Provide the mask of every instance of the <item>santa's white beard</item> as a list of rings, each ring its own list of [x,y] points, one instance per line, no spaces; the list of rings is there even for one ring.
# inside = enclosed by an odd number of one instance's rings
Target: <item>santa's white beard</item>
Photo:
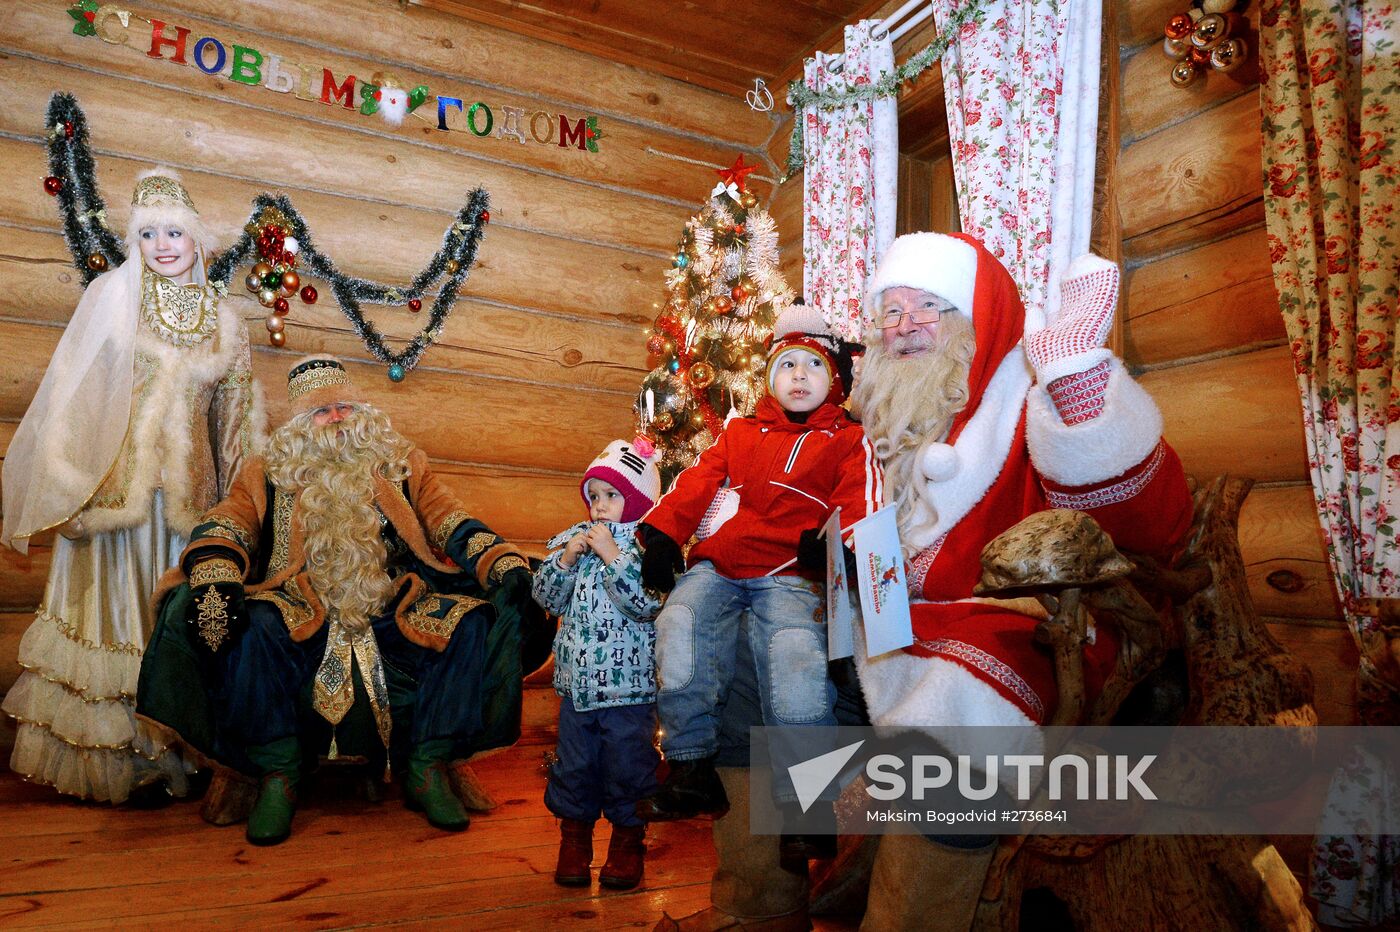
[[[896,340],[892,349],[886,349],[878,329],[867,335],[867,348],[860,377],[851,396],[852,408],[874,446],[885,473],[886,504],[896,504],[901,540],[909,540],[912,526],[936,521],[937,515],[920,491],[925,478],[919,468],[919,454],[927,443],[944,440],[954,418],[968,403],[968,375],[975,350],[975,339],[970,320],[957,312],[944,314],[935,337],[931,339],[921,332]],[[933,344],[933,350],[918,355],[902,356],[900,350]]]
[[[395,587],[386,570],[387,552],[382,536],[380,514],[374,504],[374,477],[378,474],[395,483],[407,477],[408,442],[390,428],[386,416],[368,406],[361,406],[339,423],[315,427],[307,414],[297,416],[272,435],[266,458],[270,478],[279,489],[300,492],[299,510],[305,533],[306,568],[314,591],[352,633],[362,632],[392,597]]]

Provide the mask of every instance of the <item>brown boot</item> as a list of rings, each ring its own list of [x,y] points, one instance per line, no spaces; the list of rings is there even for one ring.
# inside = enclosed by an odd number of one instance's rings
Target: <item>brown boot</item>
[[[646,850],[645,841],[645,825],[631,827],[613,826],[606,862],[599,874],[600,885],[614,889],[632,889],[642,880]]]
[[[967,932],[972,926],[986,873],[997,847],[993,844],[981,849],[960,849],[932,841],[918,834],[887,834],[880,838],[870,884],[866,911],[860,932],[900,932],[911,928],[931,932]]]
[[[593,855],[592,844],[594,822],[569,819],[562,819],[561,824],[561,840],[554,879],[557,884],[565,886],[587,886],[591,881],[590,867]]]
[[[718,773],[731,807],[727,815],[713,822],[713,835],[718,863],[711,884],[711,907],[678,920],[667,915],[654,927],[657,932],[716,932],[720,930],[745,930],[749,932],[805,932],[811,928],[807,910],[809,888],[805,862],[797,871],[784,866],[779,859],[779,836],[750,834],[750,771],[739,768],[718,768]],[[753,805],[772,808],[770,784],[760,776]]]

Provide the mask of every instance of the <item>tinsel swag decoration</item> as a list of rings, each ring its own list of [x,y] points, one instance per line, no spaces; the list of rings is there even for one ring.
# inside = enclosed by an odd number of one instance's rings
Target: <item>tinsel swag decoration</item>
[[[778,227],[753,192],[745,190],[744,178],[752,168],[743,166],[741,160],[720,174],[722,179],[705,207],[687,222],[666,280],[667,297],[647,336],[649,374],[644,378],[636,407],[640,433],[654,443],[666,479],[690,465],[717,437],[730,410],[749,416],[764,393],[765,344],[778,313],[795,299],[778,267]]]
[[[319,295],[314,286],[302,282],[302,274],[310,274],[327,282],[340,307],[372,356],[388,367],[389,379],[400,382],[438,338],[475,261],[485,224],[489,221],[489,195],[481,188],[473,190],[444,235],[442,246],[407,287],[397,287],[346,275],[316,247],[306,223],[285,195],[258,194],[242,236],[229,248],[211,258],[207,273],[210,284],[226,294],[229,282],[240,267],[250,266],[244,284],[271,313],[266,320],[270,341],[278,347],[286,343],[284,318],[290,311],[290,298],[299,294],[304,303],[314,303]],[[54,93],[47,109],[49,176],[44,179],[43,189],[58,200],[63,220],[64,235],[84,285],[126,259],[123,241],[109,226],[105,205],[98,191],[85,116],[72,94]],[[422,307],[422,297],[441,279],[425,324],[401,352],[392,352],[378,328],[361,314],[362,303],[404,306],[416,314]]]

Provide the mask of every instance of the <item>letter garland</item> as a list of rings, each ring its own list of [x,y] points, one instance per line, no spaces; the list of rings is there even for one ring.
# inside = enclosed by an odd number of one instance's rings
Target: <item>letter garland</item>
[[[442,246],[407,287],[396,287],[346,275],[316,248],[305,222],[285,195],[259,194],[244,232],[234,244],[211,259],[208,269],[209,283],[226,294],[228,282],[241,265],[270,258],[284,279],[297,261],[311,274],[328,281],[339,305],[370,353],[388,367],[388,378],[398,383],[416,366],[425,351],[438,337],[474,264],[485,224],[489,222],[489,195],[479,187],[473,191],[444,234]],[[104,203],[97,189],[85,115],[72,94],[54,93],[47,114],[50,177],[44,178],[44,189],[59,201],[65,237],[84,285],[126,258],[123,242],[109,227]],[[409,307],[415,313],[422,307],[422,297],[437,280],[443,279],[424,326],[398,354],[387,346],[380,330],[361,313],[362,302]],[[285,299],[274,297],[262,303],[277,305],[268,327],[275,346],[283,343],[281,318],[287,312]],[[310,304],[317,299],[314,287],[301,288],[302,299]]]
[[[789,83],[788,102],[799,115],[794,119],[788,157],[781,183],[786,182],[804,168],[802,109],[832,110],[858,101],[879,99],[896,95],[902,84],[920,75],[942,58],[954,38],[966,24],[981,25],[987,0],[968,0],[951,15],[943,30],[932,42],[890,73],[882,73],[881,79],[873,83],[855,86],[835,87],[823,92],[812,91],[800,78]]]

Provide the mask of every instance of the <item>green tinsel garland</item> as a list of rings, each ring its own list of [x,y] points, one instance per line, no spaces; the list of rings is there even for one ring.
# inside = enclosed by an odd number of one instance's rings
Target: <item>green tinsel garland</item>
[[[810,90],[802,79],[791,81],[788,91],[788,100],[795,112],[786,168],[780,183],[785,182],[802,170],[805,163],[802,111],[813,108],[828,111],[859,102],[875,100],[896,95],[903,84],[925,72],[944,55],[961,27],[969,22],[982,22],[986,0],[969,0],[949,17],[941,33],[932,42],[890,73],[885,71],[878,81],[853,87],[849,85],[820,92]]]
[[[340,307],[371,354],[388,367],[395,381],[416,366],[423,353],[437,338],[476,259],[489,204],[488,192],[479,188],[472,191],[444,235],[443,244],[409,286],[400,288],[343,274],[330,259],[317,250],[305,222],[285,195],[258,194],[241,238],[209,261],[208,282],[224,291],[238,266],[257,261],[255,236],[248,231],[266,208],[279,209],[290,225],[285,232],[299,240],[298,266],[329,283]],[[97,189],[85,114],[72,94],[54,93],[47,109],[49,171],[63,183],[57,193],[66,241],[85,286],[91,283],[105,267],[115,267],[127,259],[122,241],[107,225],[105,205]],[[378,328],[361,313],[361,302],[401,306],[421,296],[444,275],[425,325],[400,353],[391,352]],[[92,256],[101,256],[105,263],[90,262]]]

